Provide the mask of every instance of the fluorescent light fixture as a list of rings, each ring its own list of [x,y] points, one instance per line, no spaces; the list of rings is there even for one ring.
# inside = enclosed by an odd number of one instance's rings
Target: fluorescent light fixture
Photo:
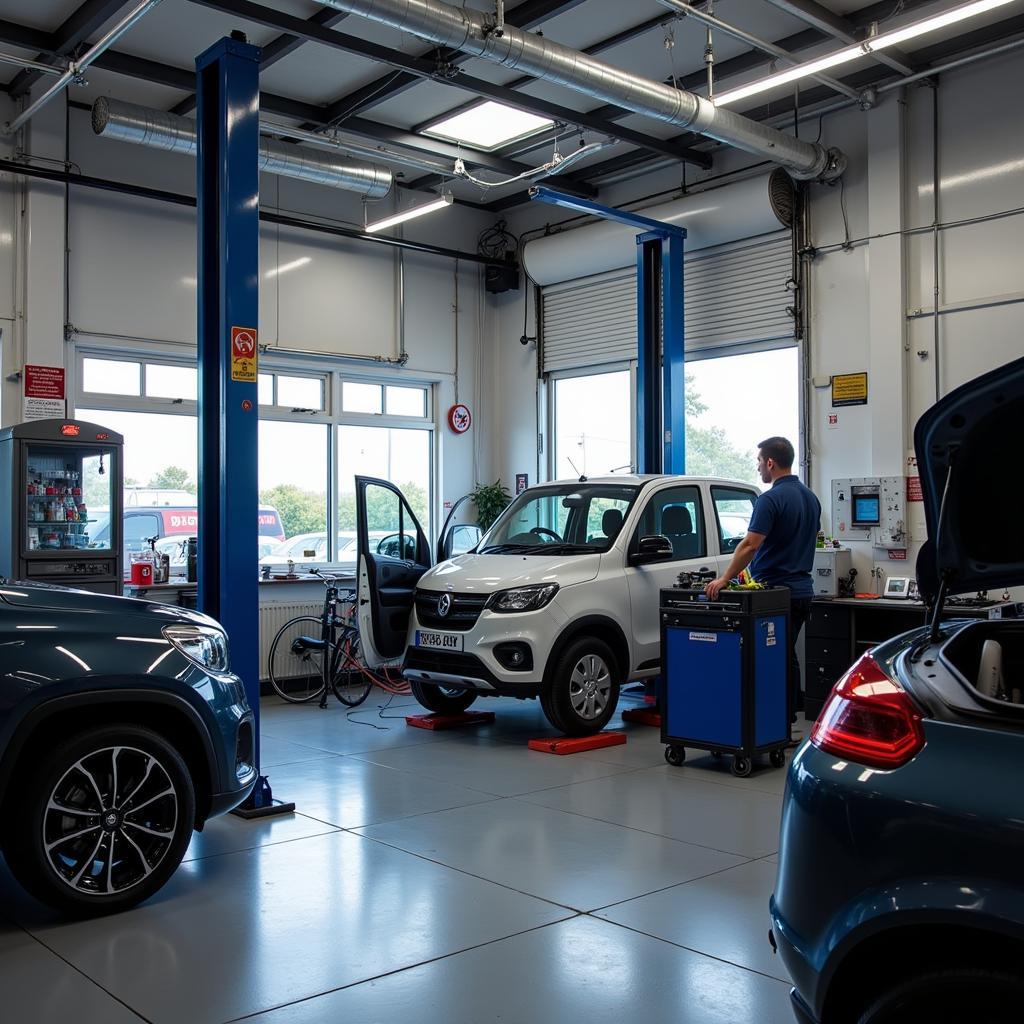
[[[367,225],[365,229],[368,233],[375,233],[430,213],[451,205],[453,201],[451,193],[446,193],[431,201],[408,209]]]
[[[925,34],[1006,5],[1017,0],[975,0],[945,12],[898,29],[872,37],[829,54],[732,90],[728,90],[712,97],[716,106],[722,106],[855,60]]]
[[[434,123],[424,130],[424,134],[467,144],[479,149],[492,150],[540,131],[553,125],[554,121],[493,101],[487,101],[479,105]]]

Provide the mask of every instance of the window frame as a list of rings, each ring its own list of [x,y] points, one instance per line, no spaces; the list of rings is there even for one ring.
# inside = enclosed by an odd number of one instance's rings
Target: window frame
[[[340,481],[339,427],[350,425],[424,430],[429,433],[428,450],[430,459],[428,498],[429,523],[425,533],[429,544],[433,546],[435,526],[442,520],[437,505],[441,467],[438,393],[441,381],[418,375],[405,376],[403,371],[369,373],[343,365],[324,366],[329,362],[338,363],[326,352],[323,358],[262,353],[257,372],[274,375],[272,395],[277,398],[277,376],[318,378],[322,380],[323,409],[307,410],[274,404],[257,406],[260,421],[322,423],[328,431],[326,464],[328,556],[327,561],[302,563],[307,566],[330,567],[337,564],[338,489]],[[110,338],[110,344],[75,342],[69,366],[68,395],[69,415],[74,416],[79,407],[115,412],[181,415],[198,418],[198,400],[149,397],[145,394],[146,364],[198,368],[195,348],[175,343]],[[424,389],[425,416],[419,417],[379,414],[344,413],[342,402],[343,382],[375,384],[381,387],[382,409],[386,408],[386,385]],[[130,396],[83,390],[84,360],[88,358],[140,363],[140,395]]]
[[[696,515],[693,519],[694,527],[700,526],[698,535],[702,541],[701,550],[681,558],[674,557],[666,563],[676,563],[696,559],[707,558],[709,546],[707,524],[703,503],[704,497],[703,489],[698,481],[680,482],[688,478],[678,477],[667,486],[660,487],[648,496],[647,500],[637,517],[634,529],[627,550],[629,556],[639,552],[639,543],[641,536],[651,535],[641,533],[642,523],[645,515],[652,504],[663,496],[678,490],[692,490],[696,495]],[[665,507],[662,503],[662,513]]]
[[[713,483],[709,485],[710,503],[714,514],[719,553],[723,555],[731,555],[736,548],[726,548],[716,492],[721,491],[730,491],[736,494],[750,495],[752,499],[752,509],[760,495],[752,487],[748,488],[720,483]]]

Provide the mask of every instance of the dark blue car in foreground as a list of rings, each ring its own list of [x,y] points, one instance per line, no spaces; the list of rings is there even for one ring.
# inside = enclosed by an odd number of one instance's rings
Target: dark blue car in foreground
[[[793,1002],[798,1020],[826,1024],[1007,1024],[1024,1020],[1024,620],[947,620],[906,633],[866,653],[836,685],[809,738],[793,758],[784,799],[777,881],[771,901],[771,938],[794,981]],[[941,604],[949,595],[1024,584],[1024,474],[1005,458],[1016,454],[1024,416],[1024,359],[968,383],[938,402],[919,422],[914,434],[930,539],[917,562],[918,583],[929,604]]]
[[[38,899],[68,914],[94,914],[123,910],[152,895],[167,881],[182,859],[194,829],[201,829],[208,817],[228,811],[245,799],[255,782],[253,718],[241,680],[229,672],[227,638],[215,620],[185,609],[58,587],[0,580],[0,845],[11,872]]]

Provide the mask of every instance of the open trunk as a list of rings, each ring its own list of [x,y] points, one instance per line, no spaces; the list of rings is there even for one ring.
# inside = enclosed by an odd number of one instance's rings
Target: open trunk
[[[916,665],[916,676],[924,678],[950,708],[974,717],[982,716],[1018,727],[1024,727],[1024,621],[1016,620],[975,621],[963,626],[939,648],[938,666],[933,660],[929,666],[930,654]]]

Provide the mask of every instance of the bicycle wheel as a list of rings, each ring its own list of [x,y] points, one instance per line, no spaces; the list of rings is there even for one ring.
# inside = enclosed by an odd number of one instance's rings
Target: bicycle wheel
[[[287,621],[277,633],[271,646],[268,658],[269,678],[275,692],[285,700],[294,703],[305,703],[320,696],[324,688],[324,651],[308,645],[302,641],[319,643],[322,630],[322,620],[313,616],[300,616]]]
[[[347,628],[339,632],[333,657],[331,677],[332,689],[339,701],[350,707],[355,707],[364,702],[371,690],[374,682],[373,677],[362,661],[358,630]]]

